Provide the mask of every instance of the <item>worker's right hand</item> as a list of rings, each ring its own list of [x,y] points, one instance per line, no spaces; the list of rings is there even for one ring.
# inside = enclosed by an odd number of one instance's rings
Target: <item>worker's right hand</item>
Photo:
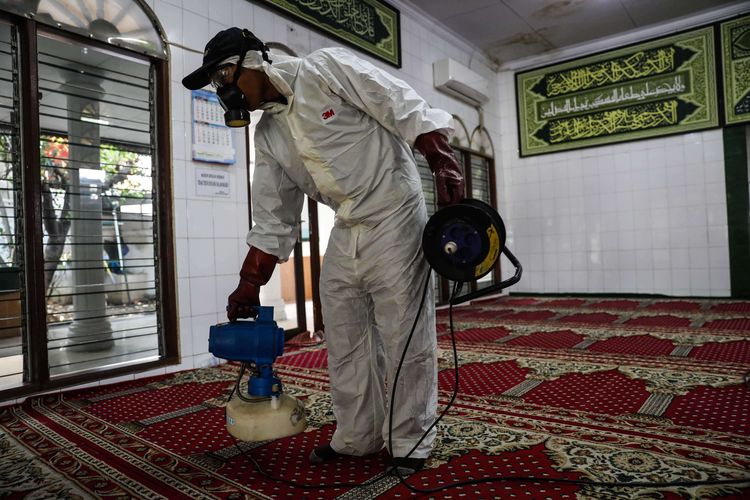
[[[247,318],[256,315],[255,306],[260,306],[259,295],[259,291],[260,287],[243,279],[241,279],[235,291],[229,295],[227,304],[227,318],[231,321],[235,321],[239,318]]]
[[[227,317],[230,321],[234,321],[238,318],[246,318],[255,315],[255,306],[260,305],[259,298],[259,292],[260,286],[265,285],[272,276],[278,257],[251,246],[243,263],[240,273],[240,281],[237,289],[228,296]]]

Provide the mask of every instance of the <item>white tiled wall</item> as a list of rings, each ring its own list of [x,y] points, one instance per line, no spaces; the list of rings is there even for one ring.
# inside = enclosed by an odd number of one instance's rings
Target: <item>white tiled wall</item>
[[[583,293],[639,293],[687,296],[725,296],[730,294],[729,264],[722,133],[720,129],[519,159],[513,72],[500,72],[499,76],[502,146],[502,161],[506,183],[499,188],[505,193],[505,217],[510,229],[509,245],[524,266],[524,278],[513,290],[540,293],[576,292]]]

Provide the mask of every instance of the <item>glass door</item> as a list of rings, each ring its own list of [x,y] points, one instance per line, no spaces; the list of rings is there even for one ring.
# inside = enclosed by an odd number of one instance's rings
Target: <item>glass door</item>
[[[149,62],[46,34],[39,34],[38,39],[40,110],[41,197],[44,262],[47,303],[47,342],[50,377],[159,359],[162,343],[157,308],[155,215],[152,119],[152,70]]]
[[[166,53],[159,59],[96,39],[71,32],[65,22],[53,22],[48,13],[37,17],[8,15],[0,12],[0,398],[20,396],[178,362],[177,339],[176,321],[171,205],[168,100],[169,79]],[[133,27],[130,15],[117,18]],[[106,26],[115,27],[98,18],[95,26]]]
[[[19,140],[19,126],[14,110],[18,108],[18,74],[15,62],[16,56],[16,46],[13,42],[14,31],[10,25],[0,23],[0,389],[18,386],[23,383],[24,371],[24,354],[25,348],[21,278],[24,264],[20,210],[22,205],[21,172]]]
[[[306,305],[307,309],[312,312],[313,320],[313,331],[318,339],[322,338],[324,327],[319,285],[321,271],[329,238],[334,224],[335,213],[330,207],[309,200],[310,208],[308,212],[310,219],[311,232],[310,245],[310,265],[312,284],[311,299]]]

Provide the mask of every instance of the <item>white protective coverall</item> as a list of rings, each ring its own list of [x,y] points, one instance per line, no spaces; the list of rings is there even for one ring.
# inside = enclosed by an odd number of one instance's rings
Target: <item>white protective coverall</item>
[[[436,130],[452,135],[452,117],[444,111],[433,109],[405,83],[341,48],[321,49],[301,59],[274,55],[270,65],[255,51],[248,51],[242,66],[264,71],[288,103],[266,103],[255,133],[256,161],[252,187],[253,225],[246,242],[285,261],[295,245],[304,194],[331,207],[337,213],[323,263],[321,281],[322,313],[325,326],[333,409],[337,424],[330,446],[340,454],[363,455],[378,452],[388,440],[387,380],[392,380],[420,302],[428,267],[421,249],[421,237],[427,218],[420,177],[410,148],[419,135]],[[434,421],[437,405],[437,367],[433,288],[431,280],[425,302],[399,377],[394,410],[392,457],[405,456]],[[434,428],[410,456],[428,458],[436,433]],[[237,56],[226,61],[237,63]]]

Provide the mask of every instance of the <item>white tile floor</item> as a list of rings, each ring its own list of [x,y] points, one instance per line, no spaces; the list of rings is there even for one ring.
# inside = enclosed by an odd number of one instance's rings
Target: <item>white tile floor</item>
[[[98,344],[101,348],[97,350],[84,350],[67,346],[69,324],[55,325],[50,326],[48,332],[48,357],[51,377],[70,374],[87,370],[109,368],[159,359],[159,341],[156,328],[156,314],[152,313],[134,314],[110,319],[113,333],[110,342]],[[0,339],[0,389],[17,386],[22,382],[23,363],[22,346],[19,337]]]

